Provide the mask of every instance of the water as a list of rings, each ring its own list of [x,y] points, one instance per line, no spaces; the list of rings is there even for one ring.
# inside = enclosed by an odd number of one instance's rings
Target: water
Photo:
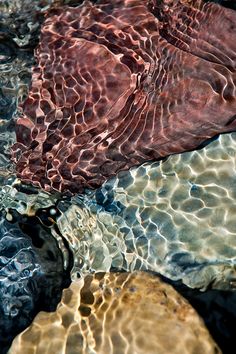
[[[199,343],[196,339],[190,350],[213,353],[215,346],[202,322],[178,293],[184,296],[197,311],[216,342],[224,353],[233,353],[234,337],[234,324],[236,316],[235,299],[235,197],[235,132],[215,137],[206,145],[194,151],[175,155],[160,162],[149,162],[125,172],[121,172],[95,190],[86,189],[82,194],[71,195],[51,192],[22,183],[16,176],[15,166],[11,160],[10,148],[15,142],[15,121],[21,114],[21,104],[26,99],[31,81],[32,68],[35,64],[34,51],[38,43],[45,12],[52,6],[68,5],[77,6],[81,1],[12,1],[0,1],[0,225],[0,341],[1,353],[6,353],[15,337],[28,327],[15,341],[9,353],[22,352],[22,347],[35,346],[44,353],[52,344],[54,351],[67,341],[67,354],[78,353],[82,345],[85,353],[103,353],[111,337],[112,346],[109,350],[130,348],[131,352],[137,351],[135,340],[146,344],[140,353],[157,351],[174,352],[173,347],[154,347],[157,338],[168,332],[174,338],[180,337],[174,330],[171,308],[168,319],[164,316],[157,321],[163,322],[162,333],[150,332],[156,323],[153,312],[162,307],[163,299],[155,297],[162,286],[168,293],[170,304],[180,301],[177,313],[187,306],[185,316],[195,322],[197,330],[204,331],[204,349],[197,347]],[[144,301],[134,308],[125,302],[125,278],[133,279],[127,297],[134,292],[133,302],[138,304],[141,297]],[[90,311],[98,318],[104,316],[108,319],[106,330],[100,328],[100,322],[94,323]],[[225,6],[235,9],[234,1],[214,1]],[[182,331],[187,339],[192,336],[189,323]],[[125,322],[131,323],[132,317],[128,311],[136,311],[135,320],[126,330]],[[184,353],[186,344],[183,340],[176,349]],[[99,311],[90,293],[96,292]],[[169,289],[168,283],[172,283],[178,294]],[[61,303],[54,313],[62,295],[62,290],[66,287]],[[106,272],[106,275],[89,275],[95,272]],[[73,317],[78,307],[81,317]],[[146,322],[138,326],[139,321],[146,316]],[[101,283],[99,290],[94,291],[98,285],[97,278]],[[150,305],[150,309],[145,307],[145,298]],[[157,273],[166,277],[159,281]],[[133,273],[136,269],[148,273]],[[118,271],[122,272],[113,276],[110,272]],[[109,292],[104,288],[103,276]],[[115,336],[113,332],[119,332],[119,336]],[[118,306],[117,312],[112,308]],[[59,326],[60,321],[66,325]],[[98,343],[104,340],[103,346]],[[146,293],[150,286],[150,294]],[[79,307],[80,300],[83,306]]]

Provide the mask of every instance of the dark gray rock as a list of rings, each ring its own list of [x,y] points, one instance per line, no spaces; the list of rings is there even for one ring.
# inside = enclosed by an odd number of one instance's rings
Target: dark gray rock
[[[56,241],[50,233],[40,225],[36,217],[23,217],[15,213],[12,222],[8,222],[2,214],[0,217],[0,317],[0,341],[1,353],[5,353],[11,342],[15,336],[29,325],[37,313],[42,310],[47,311],[53,311],[60,300],[63,287],[69,286],[69,273],[63,269],[63,258]]]

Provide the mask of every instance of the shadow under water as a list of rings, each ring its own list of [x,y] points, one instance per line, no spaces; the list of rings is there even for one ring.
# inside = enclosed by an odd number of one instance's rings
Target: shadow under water
[[[165,281],[171,284],[181,295],[185,297],[203,319],[207,327],[214,339],[221,349],[223,354],[235,354],[234,342],[236,334],[235,324],[236,318],[236,291],[224,291],[207,289],[209,290],[202,292],[196,289],[191,289],[179,282],[172,282],[165,277]]]
[[[1,354],[6,353],[14,337],[32,323],[32,320],[39,311],[54,311],[61,297],[62,289],[70,285],[70,270],[63,267],[63,257],[56,241],[45,227],[39,222],[38,218],[34,217],[22,216],[16,212],[12,213],[9,212],[7,216],[1,213],[0,218],[0,319],[0,340]]]

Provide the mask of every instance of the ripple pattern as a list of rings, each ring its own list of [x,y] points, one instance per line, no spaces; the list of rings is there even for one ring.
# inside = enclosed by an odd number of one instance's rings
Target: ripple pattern
[[[136,269],[156,271],[174,280],[182,279],[187,286],[205,289],[209,285],[218,288],[235,288],[236,245],[235,241],[236,229],[235,214],[236,210],[236,190],[235,186],[236,176],[235,162],[236,146],[236,133],[222,135],[203,149],[172,156],[163,162],[146,163],[141,166],[125,172],[121,172],[114,178],[104,183],[102,187],[95,192],[88,191],[86,197],[79,195],[73,198],[69,205],[62,201],[58,206],[62,213],[58,221],[58,226],[63,236],[67,238],[75,256],[74,272],[79,271],[83,274],[90,271],[107,271],[114,268],[129,271]]]
[[[49,0],[34,0],[33,2],[28,0],[13,0],[9,1],[3,0],[0,3],[0,185],[4,184],[6,177],[13,175],[14,167],[10,160],[11,158],[10,147],[16,142],[15,131],[15,121],[19,116],[21,111],[18,105],[24,101],[28,94],[28,88],[31,78],[31,67],[35,64],[33,53],[33,49],[37,42],[37,33],[42,22],[43,13],[52,2]]]
[[[214,354],[221,353],[211,338],[202,321],[188,303],[171,286],[164,283],[157,277],[146,273],[136,272],[131,274],[127,273],[100,273],[86,276],[85,278],[71,284],[70,288],[64,290],[61,302],[54,313],[39,313],[30,327],[17,337],[14,341],[9,354],[16,354],[24,352],[35,354],[47,354],[52,352],[56,354],[71,354],[75,353],[86,354],[117,354],[121,353],[134,354],[152,353],[165,354],[169,353],[178,354],[192,354],[197,353]]]
[[[26,216],[21,217],[15,212],[11,222],[7,221],[2,213],[0,216],[0,296],[1,300],[0,305],[0,337],[1,353],[4,354],[15,336],[27,327],[40,310],[54,310],[61,296],[62,288],[70,283],[66,278],[67,275],[63,268],[63,261],[62,256],[56,242],[51,235],[38,225],[35,218],[32,223]]]
[[[226,134],[201,150],[174,156],[160,162],[141,163],[198,147],[200,143],[220,132],[235,130],[236,13],[204,0],[88,0],[78,7],[84,0],[0,0],[0,349],[1,354],[5,354],[13,338],[18,334],[9,353],[102,354],[171,354],[221,353],[196,313],[180,294],[184,294],[198,311],[224,353],[230,353],[234,345],[235,283],[235,152],[236,134]],[[13,156],[21,182],[16,178],[9,148],[15,141],[15,119],[20,116],[17,122],[17,143],[13,148]],[[45,12],[46,16],[34,61],[33,54]],[[227,290],[201,292],[188,286],[204,290],[209,287]],[[83,195],[60,194],[54,191],[77,193],[89,187]],[[168,276],[167,282],[178,289],[179,294],[156,273]],[[214,0],[219,3],[233,7],[232,1]],[[32,65],[34,65],[32,83],[28,92]],[[62,289],[71,283],[71,277],[75,281],[64,291],[60,304]],[[69,3],[77,7],[59,7]],[[125,171],[106,181],[121,170]],[[71,273],[72,254],[74,263]]]
[[[236,126],[235,114],[236,108],[235,89],[236,75],[235,71],[236,65],[236,13],[213,3],[205,3],[199,0],[188,1],[174,0],[155,1],[139,0],[102,0],[93,6],[89,1],[76,8],[64,7],[52,10],[42,26],[40,42],[36,52],[37,63],[33,70],[32,82],[29,94],[22,106],[24,112],[17,122],[17,143],[13,148],[13,156],[17,166],[18,176],[24,181],[40,186],[48,191],[53,190],[77,192],[86,187],[98,187],[108,178],[120,171],[148,160],[157,159],[171,154],[196,148],[200,143],[220,132],[232,131]]]

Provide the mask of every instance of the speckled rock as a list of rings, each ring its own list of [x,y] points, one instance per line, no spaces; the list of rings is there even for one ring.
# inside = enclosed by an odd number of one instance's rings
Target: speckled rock
[[[58,221],[58,226],[62,234],[69,242],[75,256],[74,275],[78,271],[83,274],[92,271],[108,271],[112,268],[121,269],[128,271],[138,269],[156,271],[174,280],[181,279],[189,286],[203,289],[210,285],[216,288],[230,289],[235,287],[236,239],[236,224],[235,220],[236,202],[236,190],[235,186],[236,176],[235,162],[236,146],[236,133],[221,135],[221,136],[203,149],[169,157],[166,161],[159,163],[147,163],[139,167],[121,173],[116,177],[105,183],[96,192],[88,191],[86,196],[78,195],[68,202],[61,202],[58,206],[62,213]]]
[[[48,313],[42,312],[37,315],[31,326],[15,339],[8,354],[47,354],[51,353],[58,354],[115,354],[171,354],[193,354],[197,353],[212,354],[220,353],[205,327],[202,321],[192,307],[171,286],[164,283],[157,277],[143,272],[135,272],[131,274],[127,273],[98,273],[73,282],[69,288],[64,290],[61,302],[54,313]]]

